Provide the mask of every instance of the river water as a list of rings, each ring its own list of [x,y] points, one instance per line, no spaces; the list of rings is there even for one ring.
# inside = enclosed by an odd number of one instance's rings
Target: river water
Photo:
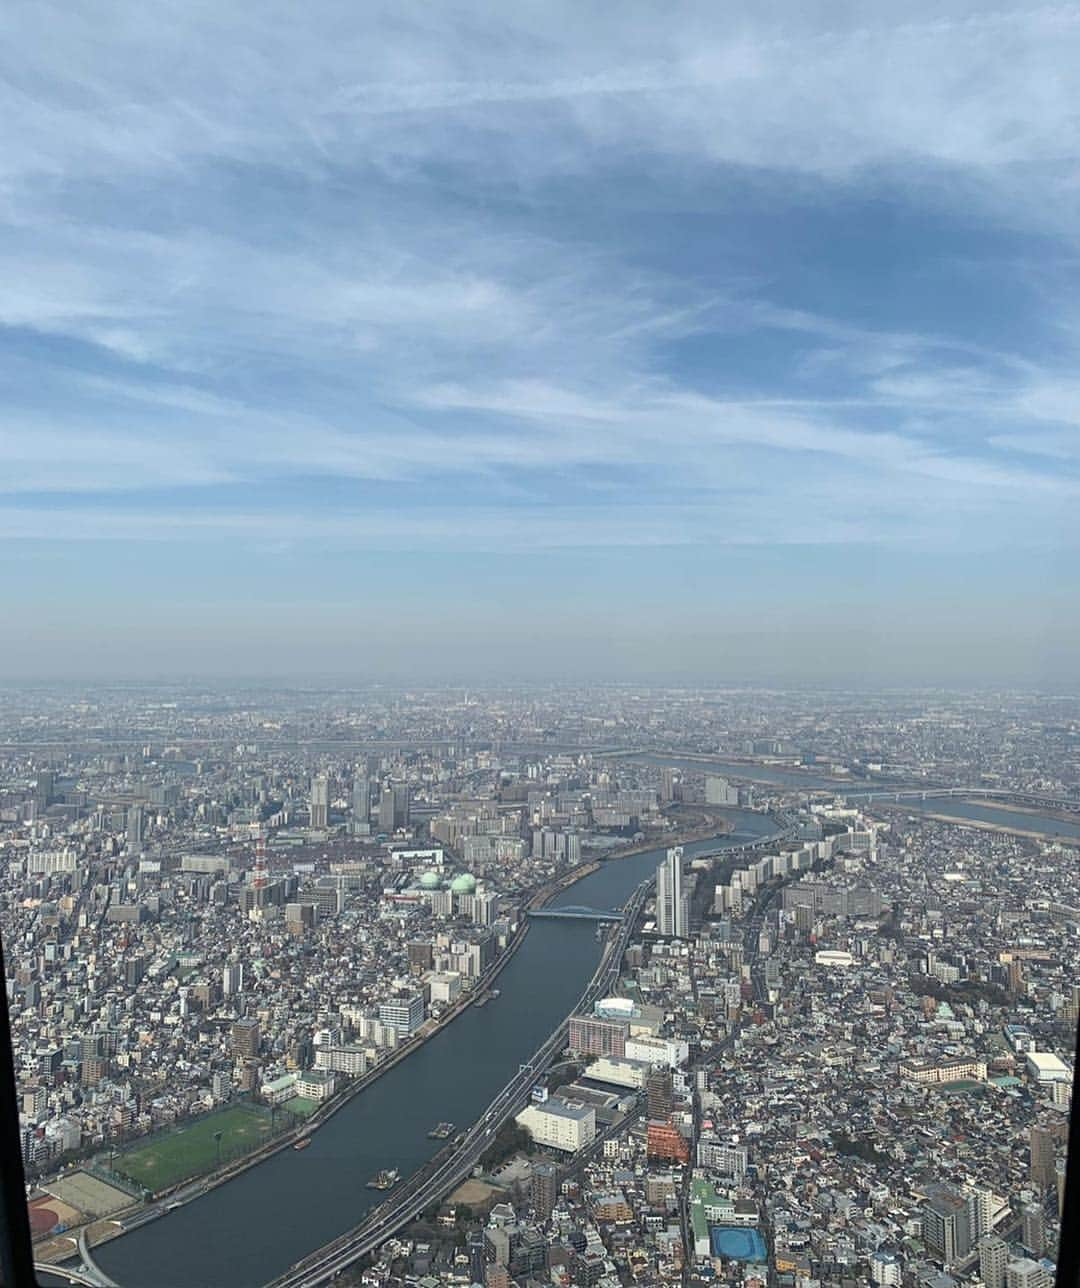
[[[535,921],[523,944],[498,978],[499,998],[481,1008],[471,1007],[339,1111],[300,1153],[289,1148],[174,1212],[100,1248],[94,1256],[106,1273],[125,1288],[258,1288],[293,1263],[356,1224],[385,1195],[364,1186],[379,1169],[396,1167],[407,1177],[441,1147],[425,1135],[439,1121],[452,1121],[461,1129],[475,1120],[501,1087],[565,1017],[583,991],[598,961],[600,950],[593,922]],[[605,863],[600,869],[560,894],[553,903],[612,908],[621,905],[664,856],[660,849]],[[727,846],[757,839],[775,830],[768,818],[733,809],[727,812],[739,830],[718,840]],[[687,856],[717,848],[717,839],[686,845]]]
[[[822,789],[840,791],[865,786],[857,781],[824,776],[818,772],[744,762],[732,762],[715,759],[706,761],[652,753],[640,753],[619,758],[624,762],[669,767],[782,787],[810,791]]]
[[[919,788],[925,785],[916,782],[870,783],[860,780],[828,778],[818,772],[763,765],[716,760],[705,762],[675,756],[667,757],[653,752],[624,757],[627,761],[697,771],[797,790],[829,790],[856,803],[869,795],[888,803],[888,791],[904,790],[905,786]],[[1033,832],[1049,839],[1060,837],[1080,839],[1080,820],[1060,820],[1003,806],[948,797],[931,797],[924,801],[914,798],[896,802],[915,812],[939,814],[959,823],[970,822],[989,823],[1001,828]]]
[[[974,822],[993,825],[998,828],[1037,833],[1041,839],[1052,840],[1056,837],[1080,839],[1080,822],[1069,819],[1059,819],[1002,806],[971,802],[949,798],[929,799],[925,801],[908,800],[899,803],[914,812],[942,815],[957,823]]]

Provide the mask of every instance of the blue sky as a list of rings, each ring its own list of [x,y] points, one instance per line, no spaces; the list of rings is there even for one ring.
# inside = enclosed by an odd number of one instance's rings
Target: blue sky
[[[0,675],[318,672],[471,675],[579,674],[1075,681],[1080,424],[1077,123],[1080,119],[1080,7],[955,5],[359,4],[106,3],[6,5],[0,22],[0,566],[10,613],[0,641]]]

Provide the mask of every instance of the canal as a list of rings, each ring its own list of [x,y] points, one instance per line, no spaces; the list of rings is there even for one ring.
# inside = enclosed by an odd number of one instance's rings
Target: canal
[[[592,922],[537,921],[498,980],[499,998],[480,1008],[471,1007],[409,1057],[342,1108],[300,1153],[289,1148],[183,1207],[99,1248],[94,1255],[102,1269],[124,1288],[258,1288],[299,1259],[358,1223],[383,1196],[364,1187],[379,1169],[396,1167],[406,1176],[427,1161],[440,1147],[425,1134],[443,1119],[464,1127],[475,1120],[500,1088],[568,1014],[597,965],[600,949]],[[661,849],[611,861],[558,896],[553,903],[611,908],[621,905],[664,856]],[[687,856],[762,838],[775,829],[762,815],[727,810],[738,831],[720,838],[686,845]]]

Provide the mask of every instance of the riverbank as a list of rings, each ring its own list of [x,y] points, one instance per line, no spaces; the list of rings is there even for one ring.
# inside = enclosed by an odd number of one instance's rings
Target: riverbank
[[[873,802],[872,811],[900,812],[953,825],[982,831],[1002,833],[1045,843],[1055,843],[1080,849],[1080,838],[1046,831],[1021,828],[1002,821],[976,819],[919,809],[915,810],[901,803]],[[980,808],[985,808],[984,802],[977,802]],[[1029,811],[1045,817],[1040,811]]]
[[[449,1007],[426,1031],[423,1036],[400,1047],[374,1068],[346,1086],[296,1127],[283,1133],[251,1153],[214,1171],[193,1179],[189,1178],[155,1195],[151,1203],[137,1212],[123,1224],[103,1233],[92,1246],[97,1247],[157,1219],[227,1183],[296,1144],[299,1139],[313,1134],[360,1094],[423,1047],[425,1043],[469,1009],[493,984],[520,948],[528,932],[529,924],[527,915],[503,953],[476,981],[476,986]],[[544,894],[545,900],[557,894],[561,887],[555,886]],[[56,1265],[73,1258],[69,1257],[56,1259]]]
[[[108,1243],[97,1255],[103,1270],[121,1285],[155,1284],[155,1288],[260,1288],[288,1267],[358,1225],[378,1200],[364,1186],[380,1169],[397,1168],[405,1179],[427,1164],[439,1147],[427,1137],[435,1120],[475,1125],[515,1071],[521,1068],[563,1021],[595,972],[602,948],[589,925],[572,920],[537,920],[499,979],[500,997],[482,1008],[470,1006],[382,1078],[342,1108],[329,1129],[317,1131],[303,1152],[283,1151],[209,1193]],[[600,866],[552,902],[579,903],[599,908],[620,908],[663,859],[662,848]],[[773,820],[741,812],[728,814],[739,830],[734,844],[776,831]],[[722,837],[689,845],[687,860],[731,841]]]
[[[681,829],[673,833],[658,834],[639,842],[607,852],[603,852],[592,865],[592,872],[606,863],[632,857],[649,851],[694,843],[698,841],[715,838],[720,843],[724,837],[730,837],[737,829],[720,816],[689,829]],[[574,881],[590,873],[575,869]]]
[[[1021,814],[1028,814],[1060,822],[1075,824],[1080,823],[1080,812],[1053,809],[1049,807],[1012,803],[1007,798],[1001,801],[987,797],[962,798],[964,804],[986,809],[1005,811]]]
[[[735,827],[719,816],[677,831],[662,838],[624,847],[600,860],[594,858],[528,894],[524,905],[526,913],[512,940],[484,975],[479,976],[473,989],[449,1008],[416,1040],[410,1041],[320,1107],[307,1121],[266,1143],[254,1152],[219,1169],[181,1182],[155,1196],[150,1203],[94,1243],[97,1247],[138,1229],[236,1179],[293,1146],[299,1137],[314,1133],[371,1086],[425,1048],[430,1041],[471,1009],[476,998],[484,994],[513,960],[525,942],[530,926],[527,911],[540,907],[574,885],[595,874],[608,863],[656,850],[659,845],[675,845],[715,838],[720,845]]]

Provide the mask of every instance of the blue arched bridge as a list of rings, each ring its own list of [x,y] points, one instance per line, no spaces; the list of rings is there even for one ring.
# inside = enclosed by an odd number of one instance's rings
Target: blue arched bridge
[[[529,914],[531,918],[556,919],[579,919],[600,922],[616,922],[621,920],[623,915],[622,910],[604,910],[581,905],[568,905],[556,907],[546,907],[532,910]]]

